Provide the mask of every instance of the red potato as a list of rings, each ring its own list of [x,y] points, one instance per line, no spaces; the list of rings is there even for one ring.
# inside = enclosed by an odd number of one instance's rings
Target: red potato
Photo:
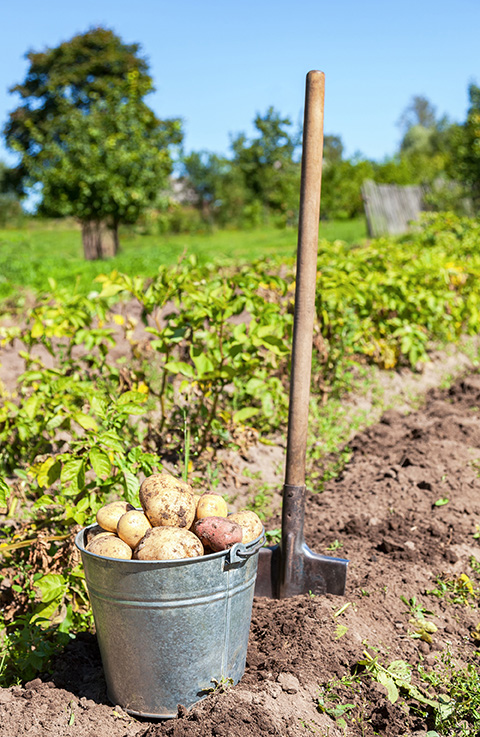
[[[192,530],[202,543],[205,548],[210,548],[213,552],[217,552],[228,549],[236,543],[241,542],[243,532],[241,526],[224,517],[212,516],[200,519],[193,525]]]

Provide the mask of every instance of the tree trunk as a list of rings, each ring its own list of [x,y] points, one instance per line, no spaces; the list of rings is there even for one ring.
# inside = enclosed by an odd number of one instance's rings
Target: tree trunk
[[[83,221],[81,225],[82,229],[82,240],[84,251],[85,260],[96,260],[102,258],[101,234],[100,225],[97,221]]]
[[[112,228],[108,227],[103,221],[82,221],[82,240],[84,251],[85,260],[91,260],[108,259],[115,255],[118,251],[119,244],[118,231],[118,224],[115,222]]]
[[[119,231],[118,233],[119,226],[118,222],[114,221],[111,230],[113,242],[113,255],[117,255],[120,249],[119,242]]]

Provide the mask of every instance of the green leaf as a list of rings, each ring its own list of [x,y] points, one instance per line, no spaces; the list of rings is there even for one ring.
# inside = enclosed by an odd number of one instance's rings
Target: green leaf
[[[449,499],[447,498],[441,498],[434,502],[434,506],[440,507],[438,506],[443,506],[449,503]]]
[[[165,364],[164,368],[171,373],[176,374],[181,374],[191,379],[195,378],[195,370],[191,365],[181,361],[170,361]]]
[[[8,485],[4,479],[0,477],[0,507],[6,508],[8,500],[10,494],[10,489]]]
[[[245,407],[233,414],[232,420],[236,423],[241,423],[259,413],[258,408],[252,407]]]
[[[63,465],[60,476],[62,484],[70,482],[75,487],[79,489],[83,488],[85,481],[85,475],[84,460],[75,458],[69,460]]]
[[[47,422],[46,427],[48,430],[52,430],[57,428],[58,427],[63,423],[66,418],[66,416],[62,414],[58,414],[54,416]]]
[[[73,418],[83,429],[96,431],[98,430],[98,426],[94,418],[84,413],[74,413]]]
[[[36,581],[35,586],[40,590],[41,596],[43,602],[48,602],[62,598],[66,588],[66,581],[63,575],[59,574],[49,573]]]
[[[33,395],[25,401],[22,408],[26,416],[31,420],[35,418],[40,400],[39,395]]]
[[[111,464],[107,454],[99,449],[97,445],[90,450],[89,457],[92,467],[96,475],[104,479],[108,477],[111,471]]]
[[[399,678],[408,683],[411,681],[411,666],[406,662],[402,660],[395,660],[388,666],[388,670],[395,678]]]
[[[42,488],[50,487],[60,476],[62,467],[60,462],[53,457],[48,457],[42,464],[37,474],[37,483]]]
[[[208,356],[204,353],[200,353],[199,355],[192,355],[192,359],[195,365],[196,370],[199,377],[202,378],[207,374],[214,372],[214,365]]]
[[[133,403],[133,404],[144,403],[146,400],[145,394],[135,391],[131,390],[121,394],[119,398],[117,403],[119,407],[125,405]]]
[[[393,704],[398,700],[399,696],[399,692],[396,684],[394,678],[384,671],[379,669],[376,675],[376,680],[386,688],[387,692],[387,697],[389,701]]]
[[[126,501],[135,506],[138,506],[139,502],[138,493],[140,485],[135,475],[128,470],[124,469],[123,473],[125,481]]]
[[[92,411],[101,418],[105,419],[107,409],[107,405],[106,401],[101,398],[95,396],[91,399],[90,404]]]
[[[121,453],[124,449],[124,445],[121,440],[120,436],[113,430],[111,430],[106,432],[99,435],[97,441],[109,449]]]

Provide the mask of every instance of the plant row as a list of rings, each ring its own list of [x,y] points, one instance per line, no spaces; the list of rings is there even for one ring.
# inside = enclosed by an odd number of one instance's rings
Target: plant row
[[[49,293],[39,294],[25,316],[0,332],[1,344],[16,346],[26,365],[13,394],[4,391],[0,416],[0,506],[9,511],[0,530],[0,550],[15,568],[10,604],[4,623],[8,637],[24,645],[41,630],[45,633],[68,633],[91,625],[81,573],[71,549],[71,531],[76,526],[90,523],[99,507],[118,495],[138,507],[139,478],[161,470],[166,460],[195,483],[193,470],[206,478],[216,450],[223,446],[238,447],[251,438],[265,441],[284,430],[287,420],[289,363],[294,307],[295,275],[293,261],[261,260],[242,266],[199,265],[194,258],[185,258],[173,268],[160,267],[155,278],[149,280],[117,272],[97,277],[95,290],[85,297],[51,283]],[[430,341],[453,341],[465,333],[477,334],[480,320],[480,222],[446,216],[428,216],[414,233],[401,239],[383,239],[357,246],[322,241],[319,248],[312,390],[312,403],[320,404],[327,396],[340,396],[353,384],[359,364],[373,363],[388,369],[403,363],[415,366],[426,357]],[[39,657],[39,644],[31,652]]]

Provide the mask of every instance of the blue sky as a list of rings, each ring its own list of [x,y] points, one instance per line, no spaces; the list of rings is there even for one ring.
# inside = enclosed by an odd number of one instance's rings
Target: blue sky
[[[414,94],[427,96],[440,115],[447,114],[451,120],[464,121],[468,105],[468,83],[480,83],[480,0],[328,0],[299,0],[293,1],[239,0],[83,0],[72,3],[57,0],[4,2],[1,12],[0,77],[0,123],[3,127],[9,113],[19,102],[7,89],[24,78],[28,66],[23,54],[53,46],[94,25],[104,25],[115,31],[125,42],[139,42],[148,61],[157,91],[147,99],[159,117],[180,117],[184,120],[185,149],[229,153],[230,135],[243,131],[250,135],[256,112],[264,113],[271,104],[296,124],[302,119],[306,73],[311,69],[321,69],[326,74],[325,133],[341,135],[348,156],[358,153],[379,160],[393,153],[402,135],[396,123]],[[1,142],[0,159],[13,163]]]

